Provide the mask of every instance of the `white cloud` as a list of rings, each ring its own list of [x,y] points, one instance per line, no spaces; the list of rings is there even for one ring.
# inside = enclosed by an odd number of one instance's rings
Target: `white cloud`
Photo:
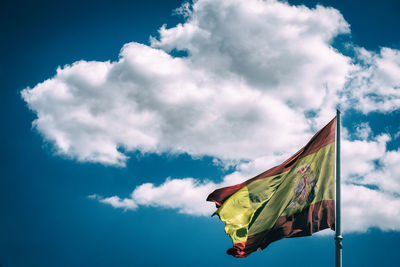
[[[54,77],[22,91],[22,97],[37,117],[33,124],[47,142],[52,143],[58,153],[77,160],[124,166],[131,150],[145,153],[187,153],[193,156],[209,155],[215,157],[218,162],[238,163],[237,171],[226,176],[221,183],[191,179],[169,179],[161,185],[145,184],[139,186],[127,198],[89,196],[117,208],[135,211],[140,205],[176,209],[180,212],[193,215],[209,215],[213,204],[204,202],[207,194],[217,187],[233,184],[250,177],[282,161],[307,141],[311,134],[328,122],[334,116],[336,104],[341,103],[342,109],[354,109],[367,113],[373,111],[388,112],[398,108],[400,103],[400,51],[383,47],[378,54],[357,47],[355,60],[345,56],[331,46],[332,41],[337,35],[350,33],[349,26],[337,9],[318,6],[314,9],[271,0],[198,0],[192,5],[186,4],[175,12],[183,14],[186,21],[171,28],[160,27],[159,38],[151,38],[151,46],[132,42],[124,45],[116,62],[79,61],[58,69]],[[400,224],[395,220],[389,221],[389,216],[398,205],[400,190],[399,173],[396,168],[400,162],[399,151],[386,151],[389,135],[374,137],[368,125],[364,123],[356,132],[357,140],[343,140],[343,165],[345,204],[342,210],[346,216],[345,229],[354,230],[375,226],[385,229],[400,229]],[[188,57],[173,57],[168,53],[173,50],[185,50]],[[368,207],[368,202],[374,198],[377,204]],[[389,207],[380,209],[379,204],[389,203]],[[311,119],[305,114],[314,114]],[[355,194],[345,193],[354,190]]]
[[[342,144],[342,175],[343,179],[342,190],[343,229],[347,232],[357,231],[358,232],[363,232],[372,227],[376,227],[385,230],[400,230],[400,172],[398,169],[400,162],[400,150],[394,151],[387,151],[386,148],[387,143],[391,138],[385,134],[373,138],[370,140],[356,140],[352,141],[344,140]]]
[[[366,140],[371,136],[372,132],[372,130],[368,123],[364,122],[364,123],[359,124],[356,129],[356,133],[355,131],[356,136],[362,140]]]
[[[387,135],[381,135],[374,138],[375,139],[370,141],[364,140],[355,140],[351,141],[347,140],[343,140],[342,145],[342,173],[344,177],[350,181],[357,181],[358,179],[362,179],[371,172],[375,170],[375,166],[374,161],[381,159],[385,155],[386,151],[386,144],[391,138]]]
[[[187,153],[194,156],[209,155],[225,160],[254,159],[265,155],[265,150],[274,154],[288,153],[293,146],[299,146],[309,137],[314,129],[329,121],[333,117],[336,100],[336,92],[344,85],[346,74],[351,67],[350,58],[344,56],[330,46],[331,41],[336,35],[350,31],[348,25],[337,10],[318,6],[315,10],[272,1],[202,1],[195,2],[187,17],[186,22],[170,29],[161,28],[159,40],[152,38],[152,47],[136,43],[129,43],[122,48],[119,61],[113,62],[89,62],[81,61],[59,68],[55,76],[33,87],[22,91],[23,98],[37,115],[34,125],[47,141],[53,143],[58,153],[83,161],[100,162],[104,164],[124,165],[128,157],[124,151]],[[187,50],[189,57],[175,58],[167,53],[170,49]],[[316,110],[316,116],[313,120],[305,118],[305,111]]]
[[[141,185],[134,190],[131,196],[138,204],[146,206],[160,207],[178,209],[179,212],[192,215],[210,215],[210,210],[212,210],[213,204],[204,202],[208,194],[215,189],[215,184],[212,182],[206,182],[202,183],[197,180],[189,178],[185,179],[169,179],[164,183],[158,187],[148,183]]]
[[[346,102],[345,108],[354,108],[365,113],[376,111],[381,112],[390,112],[396,110],[400,107],[400,50],[383,47],[378,54],[362,48],[356,48],[357,58],[361,63],[350,74],[351,77],[343,92],[343,102]]]
[[[342,218],[343,228],[345,232],[364,232],[368,229],[374,227],[384,230],[393,230],[400,231],[400,198],[392,195],[383,193],[382,191],[370,189],[366,187],[353,185],[342,185],[342,207],[343,213]]]
[[[138,206],[133,199],[129,198],[126,198],[122,199],[117,196],[107,197],[105,198],[101,196],[96,194],[93,194],[88,196],[89,199],[95,199],[102,203],[111,205],[112,206],[115,208],[120,208],[124,209],[124,211],[131,210],[135,210],[139,207]]]
[[[104,197],[96,195],[90,195],[89,198],[96,199],[104,204],[108,204],[116,208],[121,208],[125,210],[136,210],[140,206],[157,207],[171,209],[175,209],[180,213],[182,213],[197,216],[210,216],[215,205],[209,202],[206,203],[205,200],[210,192],[216,189],[217,185],[210,181],[202,182],[192,178],[186,178],[184,179],[167,179],[164,183],[159,186],[155,186],[150,183],[146,183],[139,186],[135,189],[129,197],[125,198],[121,198],[117,196],[108,197]]]
[[[375,171],[371,172],[364,176],[364,184],[370,184],[375,185],[381,190],[385,192],[391,193],[395,195],[400,196],[400,169],[397,167],[400,166],[400,150],[395,151],[389,151],[384,154],[383,157],[378,160],[378,165]]]
[[[400,163],[400,150],[389,151],[385,149],[387,144],[391,139],[390,135],[382,134],[367,141],[365,140],[356,140],[352,141],[344,140],[342,148],[342,173],[346,183],[353,183],[359,185],[376,187],[380,191],[386,194],[400,196],[400,171],[398,167]]]

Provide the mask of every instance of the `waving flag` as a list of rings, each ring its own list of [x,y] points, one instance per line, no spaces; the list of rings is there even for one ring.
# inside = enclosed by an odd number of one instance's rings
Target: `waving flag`
[[[272,242],[289,237],[309,236],[318,231],[328,228],[335,229],[335,138],[336,117],[317,133],[313,137],[306,145],[286,161],[243,183],[215,190],[206,200],[216,202],[218,209],[215,213],[225,224],[225,232],[233,239],[233,248],[228,249],[227,253],[239,258],[247,256],[254,251],[264,249]]]

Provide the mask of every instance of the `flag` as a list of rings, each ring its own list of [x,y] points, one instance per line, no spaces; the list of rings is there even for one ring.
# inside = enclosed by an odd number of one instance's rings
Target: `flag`
[[[268,170],[240,184],[217,189],[208,196],[207,201],[214,201],[218,209],[215,213],[225,224],[225,232],[232,238],[233,248],[228,249],[227,253],[239,258],[245,257],[254,251],[264,249],[272,242],[285,238],[307,236],[327,228],[335,229],[335,137],[336,117],[314,136],[305,146],[283,163]]]

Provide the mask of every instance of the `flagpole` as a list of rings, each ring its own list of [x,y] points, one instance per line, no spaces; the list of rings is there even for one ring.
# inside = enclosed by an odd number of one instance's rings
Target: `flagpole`
[[[336,125],[336,165],[335,163],[336,170],[335,175],[336,173],[336,205],[335,209],[336,213],[335,219],[336,217],[335,228],[336,230],[335,235],[336,257],[336,267],[342,267],[342,239],[343,239],[341,231],[341,199],[340,168],[340,112],[337,108]]]

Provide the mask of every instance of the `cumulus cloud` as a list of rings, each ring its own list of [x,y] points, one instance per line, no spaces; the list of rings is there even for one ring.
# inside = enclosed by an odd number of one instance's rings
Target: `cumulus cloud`
[[[304,6],[294,6],[274,0],[198,0],[192,4],[186,3],[174,12],[183,15],[185,22],[170,28],[161,26],[158,37],[151,37],[150,46],[133,42],[124,45],[116,62],[80,61],[58,68],[55,76],[31,88],[24,89],[21,94],[28,106],[37,116],[33,125],[48,143],[53,144],[57,153],[79,161],[93,162],[124,167],[131,151],[146,153],[187,153],[193,156],[212,156],[219,162],[237,164],[236,171],[224,177],[221,183],[190,178],[180,179],[169,178],[162,185],[144,184],[134,189],[131,195],[122,198],[118,196],[106,197],[95,195],[89,197],[117,208],[133,211],[141,206],[171,208],[190,215],[210,215],[213,205],[204,203],[207,194],[217,187],[235,184],[279,163],[304,144],[312,134],[333,118],[338,102],[346,115],[346,108],[364,112],[389,112],[399,107],[400,51],[383,47],[378,53],[354,46],[355,58],[345,56],[331,46],[335,36],[350,33],[350,27],[338,10],[318,5],[311,9]],[[361,124],[355,132],[356,140],[347,139],[343,141],[344,208],[345,229],[352,230],[376,226],[385,229],[399,229],[400,225],[396,220],[389,222],[393,209],[398,207],[398,197],[400,193],[399,174],[395,166],[399,164],[400,152],[385,150],[390,135],[373,136],[369,124]],[[173,57],[171,51],[186,51],[186,57]],[[384,210],[378,207],[386,201],[392,206]],[[374,198],[377,202],[367,210],[368,202]],[[380,216],[382,220],[378,223],[375,219]],[[345,193],[354,190],[355,194]]]
[[[349,32],[349,26],[337,10],[318,6],[314,9],[293,6],[275,1],[240,1],[236,0],[208,1],[196,1],[188,10],[186,22],[169,29],[162,26],[159,39],[152,38],[151,47],[136,43],[128,43],[122,48],[119,60],[115,62],[91,62],[81,61],[59,68],[55,76],[33,87],[22,91],[23,98],[37,115],[34,125],[47,141],[53,144],[58,153],[82,161],[100,162],[104,164],[125,165],[128,151],[181,153],[185,152],[193,156],[209,155],[225,160],[253,159],[265,155],[266,151],[275,154],[288,152],[294,146],[298,146],[311,135],[312,130],[333,118],[337,98],[336,93],[345,83],[346,74],[351,67],[350,59],[332,48],[330,44],[335,35]],[[172,49],[188,51],[188,57],[177,58],[168,54]],[[313,120],[306,116],[311,110],[316,112]]]
[[[371,136],[372,132],[372,130],[368,123],[364,122],[364,123],[359,124],[356,129],[355,134],[356,136],[362,140],[366,140]]]
[[[342,169],[342,173],[346,180],[347,179],[353,181],[353,180],[362,179],[372,171],[376,169],[375,163],[374,162],[383,158],[386,153],[388,153],[386,150],[386,144],[391,138],[387,135],[381,135],[373,139],[375,140],[355,140],[351,141],[347,140],[343,140],[342,144],[342,158],[343,162]]]
[[[354,108],[365,113],[376,111],[381,112],[390,112],[398,109],[400,105],[400,50],[383,47],[378,53],[369,51],[363,48],[355,48],[359,64],[351,71],[350,78],[342,93],[342,98],[346,108]]]
[[[400,198],[383,192],[378,190],[374,190],[366,187],[348,184],[342,185],[342,210],[343,214],[342,216],[343,228],[345,232],[364,232],[368,229],[374,227],[384,230],[393,230],[400,231]]]
[[[378,136],[372,137],[368,134],[368,140],[344,140],[342,147],[342,176],[343,178],[342,191],[343,229],[348,232],[352,231],[363,232],[372,227],[376,227],[385,230],[400,230],[400,173],[398,169],[400,162],[400,150],[392,151],[386,151],[386,145],[392,139],[388,134],[383,134]],[[369,126],[364,125],[368,131]]]
[[[117,196],[107,197],[105,198],[101,196],[96,194],[91,194],[93,195],[89,195],[88,198],[93,199],[95,199],[102,203],[111,205],[112,206],[115,208],[121,208],[125,211],[130,210],[135,210],[139,207],[138,206],[133,199],[129,198],[126,198],[122,199]]]

